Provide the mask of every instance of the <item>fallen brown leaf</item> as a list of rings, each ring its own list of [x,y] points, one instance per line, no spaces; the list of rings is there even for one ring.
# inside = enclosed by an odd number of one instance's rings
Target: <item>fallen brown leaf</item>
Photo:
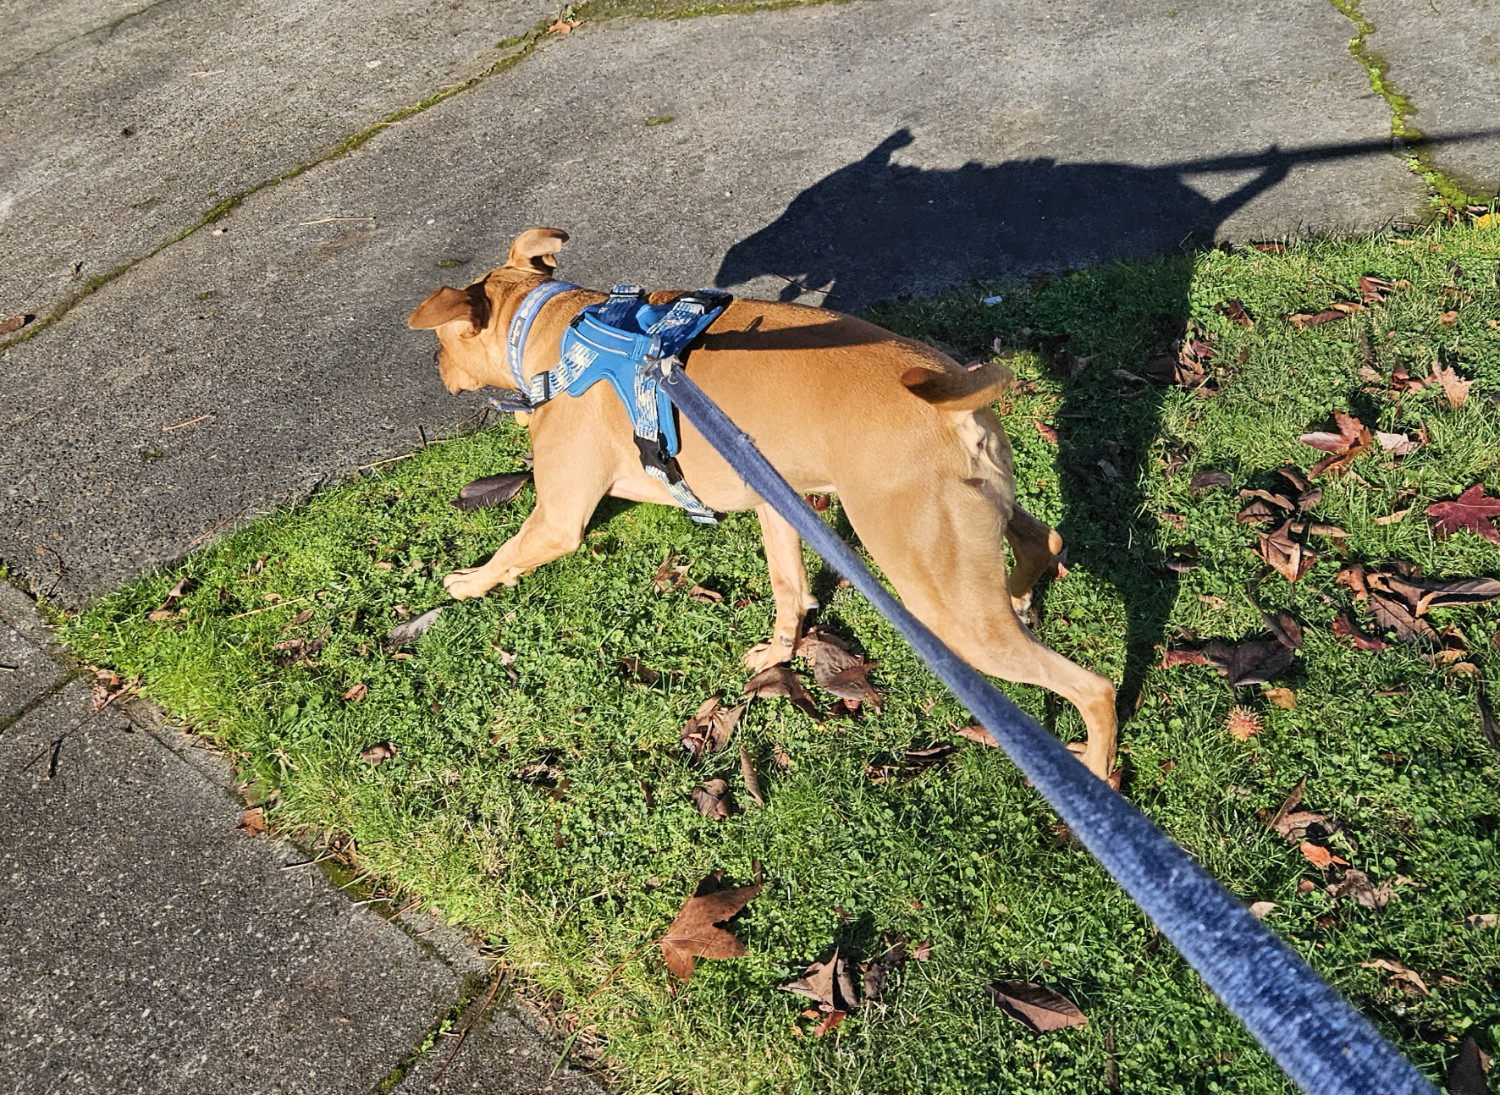
[[[997,743],[987,730],[977,724],[956,728],[955,733],[959,736],[973,742],[993,748],[998,747]]]
[[[1216,667],[1232,687],[1269,683],[1286,674],[1294,665],[1294,649],[1273,638],[1243,640],[1232,644],[1218,641],[1207,643],[1203,651],[1208,662]]]
[[[1389,280],[1373,275],[1364,275],[1359,278],[1359,287],[1362,300],[1367,304],[1371,304],[1383,302],[1388,294],[1396,288]]]
[[[1437,317],[1441,325],[1448,327],[1455,326],[1459,318],[1459,310],[1450,310],[1442,313]]]
[[[514,499],[521,489],[532,477],[530,471],[479,478],[465,485],[449,505],[465,512],[500,506]]]
[[[758,805],[765,805],[765,800],[759,782],[753,759],[747,749],[741,744],[740,751],[741,772],[747,795]]]
[[[755,675],[744,685],[742,694],[747,697],[786,697],[798,709],[816,719],[821,718],[821,713],[798,676],[785,666],[773,666]]]
[[[1289,582],[1296,582],[1310,570],[1319,558],[1318,554],[1293,537],[1293,521],[1289,519],[1272,532],[1260,534],[1257,554],[1279,574]]]
[[[1033,983],[1017,981],[995,982],[984,987],[985,991],[997,1006],[1035,1032],[1045,1033],[1069,1027],[1086,1025],[1088,1020],[1072,1001],[1056,991]]]
[[[1455,409],[1461,408],[1467,400],[1469,390],[1474,381],[1462,378],[1450,367],[1444,367],[1439,361],[1433,361],[1426,384],[1439,386],[1451,407]]]
[[[368,685],[364,683],[357,683],[349,688],[342,696],[341,698],[347,701],[356,703],[361,701],[368,694]]]
[[[399,755],[398,749],[391,743],[387,741],[374,744],[360,752],[360,759],[368,765],[375,766]]]
[[[660,673],[648,666],[638,658],[631,656],[623,656],[616,659],[616,664],[622,668],[627,674],[639,682],[649,686],[655,685],[660,679]]]
[[[1420,976],[1412,969],[1397,961],[1382,958],[1359,963],[1361,967],[1377,969],[1388,972],[1392,975],[1390,979],[1391,983],[1398,985],[1409,995],[1424,997],[1431,996],[1430,991]]]
[[[1465,917],[1463,922],[1466,928],[1473,930],[1486,930],[1500,927],[1500,914],[1491,913],[1475,914]]]
[[[1341,612],[1333,619],[1332,628],[1335,635],[1344,638],[1349,638],[1354,646],[1358,649],[1374,652],[1379,652],[1385,649],[1389,644],[1377,637],[1367,634],[1354,622],[1346,612]]]
[[[1304,840],[1299,846],[1299,850],[1304,857],[1317,868],[1325,870],[1334,864],[1347,866],[1347,861],[1335,855],[1326,848],[1316,845]]]
[[[1039,420],[1033,419],[1033,424],[1037,432],[1044,441],[1050,444],[1058,444],[1058,431],[1053,427],[1046,424]]]
[[[660,941],[664,960],[669,970],[681,980],[688,981],[694,972],[696,958],[719,959],[740,957],[749,953],[743,943],[728,931],[718,926],[739,913],[761,890],[760,883],[747,886],[698,894],[689,897]],[[714,881],[711,875],[698,889],[703,890]]]
[[[721,603],[724,599],[722,594],[700,585],[694,585],[689,592],[689,599],[704,603]]]
[[[1327,886],[1326,891],[1335,901],[1350,896],[1360,905],[1366,908],[1375,909],[1383,908],[1395,895],[1395,887],[1389,883],[1383,883],[1378,887],[1373,884],[1365,873],[1356,869],[1349,869],[1338,883]]]
[[[1189,490],[1195,493],[1214,487],[1227,487],[1231,485],[1231,478],[1226,472],[1212,470],[1205,470],[1194,474],[1189,483]]]
[[[726,820],[735,810],[735,803],[725,781],[721,779],[714,779],[703,782],[691,792],[692,801],[700,814],[714,820]]]
[[[881,713],[881,697],[868,680],[867,674],[876,664],[862,661],[831,674],[823,675],[818,665],[814,665],[814,678],[822,688],[844,700],[854,709],[866,702],[877,715]]]
[[[1286,710],[1294,710],[1296,706],[1295,696],[1292,689],[1284,687],[1275,687],[1262,690],[1262,696],[1269,702],[1279,708]]]
[[[733,708],[722,707],[717,697],[712,697],[702,703],[695,713],[685,723],[680,733],[680,742],[691,760],[697,760],[706,753],[722,750],[728,745],[734,728],[745,708],[743,704]]]
[[[1280,907],[1277,903],[1268,901],[1258,901],[1251,904],[1248,910],[1255,919],[1262,919],[1272,911]]]
[[[258,836],[267,832],[267,827],[264,816],[265,812],[263,807],[257,806],[245,810],[236,827],[247,832],[250,836]]]
[[[1223,302],[1216,306],[1216,311],[1225,316],[1232,322],[1244,328],[1250,328],[1254,327],[1254,321],[1240,300],[1235,298]]]
[[[1484,1054],[1472,1036],[1466,1036],[1449,1070],[1446,1084],[1449,1095],[1492,1095],[1485,1075],[1489,1064],[1488,1055]]]

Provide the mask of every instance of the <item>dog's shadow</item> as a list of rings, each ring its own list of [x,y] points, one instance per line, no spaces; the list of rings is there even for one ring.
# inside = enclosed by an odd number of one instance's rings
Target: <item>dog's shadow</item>
[[[1285,178],[1292,163],[1319,158],[1319,150],[1262,153],[1158,168],[1109,163],[1071,164],[1034,160],[933,170],[902,165],[892,158],[914,138],[903,128],[860,160],[832,173],[800,193],[776,220],[729,248],[716,275],[716,284],[728,289],[770,276],[782,284],[781,298],[880,316],[876,303],[974,280],[1001,279],[1101,266],[1117,259],[1178,258],[1153,265],[1151,286],[1096,301],[1094,308],[1121,312],[1114,328],[1127,343],[1131,371],[1184,333],[1193,248],[1211,244],[1225,218]],[[1127,612],[1126,660],[1119,695],[1121,715],[1129,718],[1176,594],[1176,576],[1156,549],[1155,518],[1143,512],[1140,482],[1161,433],[1160,390],[1138,390],[1123,404],[1116,388],[1086,374],[1065,379],[1065,402],[1057,418],[1064,514],[1058,525],[1073,562],[1104,578],[1117,589]],[[1032,347],[1066,362],[1070,348],[1065,315],[1053,327],[1031,332]],[[1189,181],[1214,172],[1237,172],[1226,195],[1211,199]],[[1328,158],[1380,151],[1377,147],[1343,146],[1323,150]],[[953,338],[964,353],[980,349]]]

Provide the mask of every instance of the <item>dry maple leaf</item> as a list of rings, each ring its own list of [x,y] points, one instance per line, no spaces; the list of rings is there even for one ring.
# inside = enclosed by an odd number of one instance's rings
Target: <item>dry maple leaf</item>
[[[1342,472],[1359,457],[1371,451],[1375,443],[1372,431],[1357,418],[1338,412],[1333,413],[1340,433],[1334,434],[1323,431],[1307,433],[1300,436],[1299,441],[1331,454],[1313,465],[1308,472],[1309,478],[1316,478],[1327,471]]]
[[[1429,386],[1435,385],[1440,387],[1451,407],[1455,409],[1461,408],[1467,400],[1468,392],[1474,382],[1458,376],[1451,367],[1445,368],[1439,361],[1434,361],[1431,366],[1430,373],[1425,383]]]
[[[1045,1033],[1069,1027],[1087,1025],[1087,1017],[1067,998],[1054,990],[1028,982],[1008,981],[985,985],[985,991],[997,1006],[1037,1033]]]
[[[716,752],[725,748],[731,739],[733,730],[745,708],[743,704],[733,708],[726,708],[720,705],[718,698],[712,697],[702,703],[695,713],[685,723],[680,733],[680,743],[692,760],[696,760],[707,752]]]
[[[1472,532],[1500,545],[1500,533],[1493,520],[1500,515],[1500,498],[1486,498],[1484,485],[1475,484],[1453,501],[1437,503],[1427,508],[1426,513],[1436,519],[1434,525],[1441,535],[1450,535],[1462,531]]]
[[[1326,891],[1331,898],[1337,900],[1347,897],[1353,897],[1358,904],[1366,908],[1375,909],[1383,908],[1395,895],[1395,887],[1389,883],[1383,883],[1378,887],[1373,884],[1365,873],[1356,869],[1349,869],[1338,883],[1327,886]]]
[[[660,940],[663,957],[668,969],[682,981],[688,981],[694,972],[695,958],[720,959],[740,957],[749,953],[743,943],[727,930],[717,926],[739,913],[761,890],[761,884],[757,884],[690,896]]]
[[[1383,958],[1360,963],[1360,967],[1383,970],[1391,974],[1391,983],[1398,985],[1410,995],[1426,997],[1432,994],[1420,976],[1412,969],[1399,962]]]
[[[1289,519],[1271,533],[1259,534],[1259,548],[1257,553],[1264,561],[1289,582],[1295,582],[1306,574],[1318,560],[1319,555],[1292,537],[1293,521]]]
[[[795,707],[816,719],[821,717],[821,713],[798,676],[785,666],[773,666],[755,675],[745,683],[742,694],[747,697],[787,697]]]

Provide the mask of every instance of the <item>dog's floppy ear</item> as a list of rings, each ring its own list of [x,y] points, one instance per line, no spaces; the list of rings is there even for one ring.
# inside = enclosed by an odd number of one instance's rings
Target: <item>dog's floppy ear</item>
[[[570,237],[566,232],[556,228],[538,227],[523,232],[512,244],[505,267],[550,276],[557,264],[553,257]]]
[[[1009,367],[1000,362],[974,364],[959,372],[945,372],[923,367],[910,368],[902,374],[901,383],[910,391],[927,402],[952,411],[968,411],[987,405],[997,399],[1015,379]]]
[[[489,312],[489,301],[482,282],[478,282],[465,289],[443,287],[433,293],[416,308],[406,321],[411,329],[433,329],[449,322],[467,319],[476,331],[482,329],[487,321]]]

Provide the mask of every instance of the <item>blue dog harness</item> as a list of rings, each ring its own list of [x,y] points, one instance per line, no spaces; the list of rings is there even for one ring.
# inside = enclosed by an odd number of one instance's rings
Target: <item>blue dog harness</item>
[[[510,323],[507,342],[508,363],[519,391],[490,399],[491,404],[504,411],[529,411],[560,394],[578,397],[601,380],[607,379],[628,412],[644,472],[662,483],[695,523],[715,524],[719,517],[696,497],[684,480],[676,459],[680,446],[673,405],[651,374],[659,362],[665,372],[681,366],[693,341],[720,316],[733,297],[709,288],[681,295],[668,305],[650,305],[639,286],[615,285],[606,301],[582,309],[573,319],[561,342],[559,366],[526,381],[521,366],[526,337],[542,306],[556,294],[580,288],[567,282],[547,281],[526,295]]]

